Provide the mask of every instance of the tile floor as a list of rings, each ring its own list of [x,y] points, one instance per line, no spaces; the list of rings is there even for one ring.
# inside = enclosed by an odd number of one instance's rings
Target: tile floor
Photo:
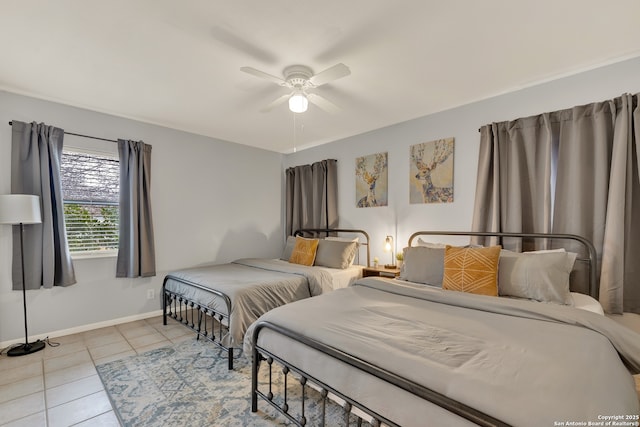
[[[60,343],[57,347],[46,346],[44,350],[27,356],[14,357],[0,356],[0,426],[56,427],[67,426],[120,426],[95,368],[99,364],[173,344],[188,339],[195,339],[195,333],[171,319],[166,326],[162,325],[162,316],[151,318],[56,338],[51,336],[50,341]]]

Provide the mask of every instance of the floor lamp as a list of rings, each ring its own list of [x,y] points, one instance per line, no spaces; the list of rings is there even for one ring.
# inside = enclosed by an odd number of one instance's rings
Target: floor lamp
[[[42,350],[45,346],[44,341],[37,341],[33,343],[29,343],[28,339],[27,324],[27,314],[24,259],[24,224],[31,224],[41,223],[40,202],[39,196],[34,195],[14,194],[9,195],[0,195],[0,224],[7,224],[20,225],[20,256],[24,315],[25,343],[11,348],[7,353],[8,356],[20,356],[30,354]]]

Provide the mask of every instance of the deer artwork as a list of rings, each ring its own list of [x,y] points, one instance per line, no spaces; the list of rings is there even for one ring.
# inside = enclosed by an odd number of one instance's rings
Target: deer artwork
[[[441,187],[435,186],[432,181],[432,174],[436,168],[447,160],[453,153],[454,144],[452,139],[433,141],[434,147],[432,153],[429,159],[424,159],[424,153],[426,144],[419,144],[411,147],[411,158],[419,172],[414,176],[422,185],[422,203],[432,203],[453,202],[453,186]]]
[[[376,198],[375,192],[376,184],[383,171],[385,171],[387,166],[387,153],[376,153],[374,159],[373,166],[371,171],[367,170],[367,158],[371,156],[357,158],[356,163],[356,175],[365,183],[368,188],[367,195],[359,199],[357,203],[357,207],[371,207],[380,206]]]

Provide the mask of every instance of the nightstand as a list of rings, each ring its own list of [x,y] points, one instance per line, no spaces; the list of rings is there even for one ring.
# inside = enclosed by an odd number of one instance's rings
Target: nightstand
[[[398,277],[400,273],[400,268],[371,267],[364,267],[362,273],[363,277],[367,277],[376,276],[381,277],[394,278]]]

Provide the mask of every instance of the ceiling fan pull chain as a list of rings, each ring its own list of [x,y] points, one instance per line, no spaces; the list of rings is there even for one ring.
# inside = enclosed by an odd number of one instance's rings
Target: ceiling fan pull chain
[[[293,153],[296,153],[297,149],[296,148],[296,131],[297,133],[296,118],[297,114],[296,113],[292,113],[293,115],[293,127],[294,125],[293,134]]]

